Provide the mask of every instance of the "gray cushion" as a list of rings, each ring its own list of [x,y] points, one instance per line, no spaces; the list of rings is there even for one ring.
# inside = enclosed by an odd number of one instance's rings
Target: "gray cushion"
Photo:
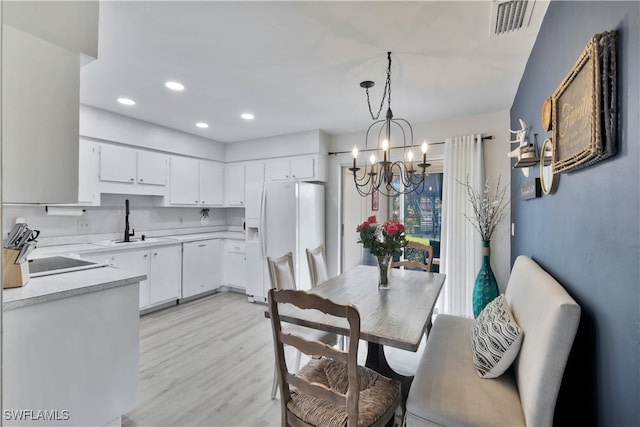
[[[495,379],[488,380],[479,377],[473,365],[470,342],[470,331],[474,320],[460,317],[441,314],[437,316],[428,338],[424,354],[419,365],[407,399],[405,420],[407,426],[426,426],[430,425],[451,426],[524,426],[525,422],[512,369],[508,369],[504,374]]]
[[[517,356],[523,339],[523,331],[514,320],[504,295],[499,295],[484,308],[474,322],[471,331],[471,344],[474,366],[480,377],[487,378],[496,378],[506,371],[511,365]]]

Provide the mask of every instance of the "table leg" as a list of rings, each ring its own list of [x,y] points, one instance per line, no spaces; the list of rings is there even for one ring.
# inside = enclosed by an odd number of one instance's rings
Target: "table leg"
[[[395,379],[401,381],[402,405],[403,414],[405,409],[408,392],[414,377],[402,375],[394,371],[387,362],[384,352],[384,346],[376,343],[368,342],[367,360],[366,358],[365,366],[389,378]]]

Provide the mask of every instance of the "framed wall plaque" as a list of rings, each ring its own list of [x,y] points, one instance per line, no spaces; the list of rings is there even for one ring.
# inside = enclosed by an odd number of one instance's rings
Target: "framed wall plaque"
[[[617,118],[616,111],[616,70],[615,49],[616,33],[612,31],[594,35],[572,69],[551,97],[551,105],[553,140],[553,173],[567,172],[584,167],[611,156],[616,153],[615,136]]]

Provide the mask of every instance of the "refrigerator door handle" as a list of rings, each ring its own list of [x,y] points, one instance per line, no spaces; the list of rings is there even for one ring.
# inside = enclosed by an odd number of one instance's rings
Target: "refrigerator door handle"
[[[259,233],[261,234],[259,238],[261,245],[262,255],[266,261],[266,238],[267,236],[265,224],[266,225],[265,217],[266,209],[266,186],[263,185],[261,194],[260,213]]]

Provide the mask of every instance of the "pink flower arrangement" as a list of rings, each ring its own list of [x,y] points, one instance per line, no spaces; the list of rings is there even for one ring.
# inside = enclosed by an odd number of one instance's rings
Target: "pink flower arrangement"
[[[377,221],[376,216],[370,216],[367,220],[357,226],[356,230],[360,235],[360,239],[357,243],[362,243],[365,248],[369,249],[372,255],[376,256],[389,255],[389,254],[401,256],[403,248],[407,246],[407,242],[404,234],[405,228],[403,224],[394,220],[390,220],[381,225]]]

